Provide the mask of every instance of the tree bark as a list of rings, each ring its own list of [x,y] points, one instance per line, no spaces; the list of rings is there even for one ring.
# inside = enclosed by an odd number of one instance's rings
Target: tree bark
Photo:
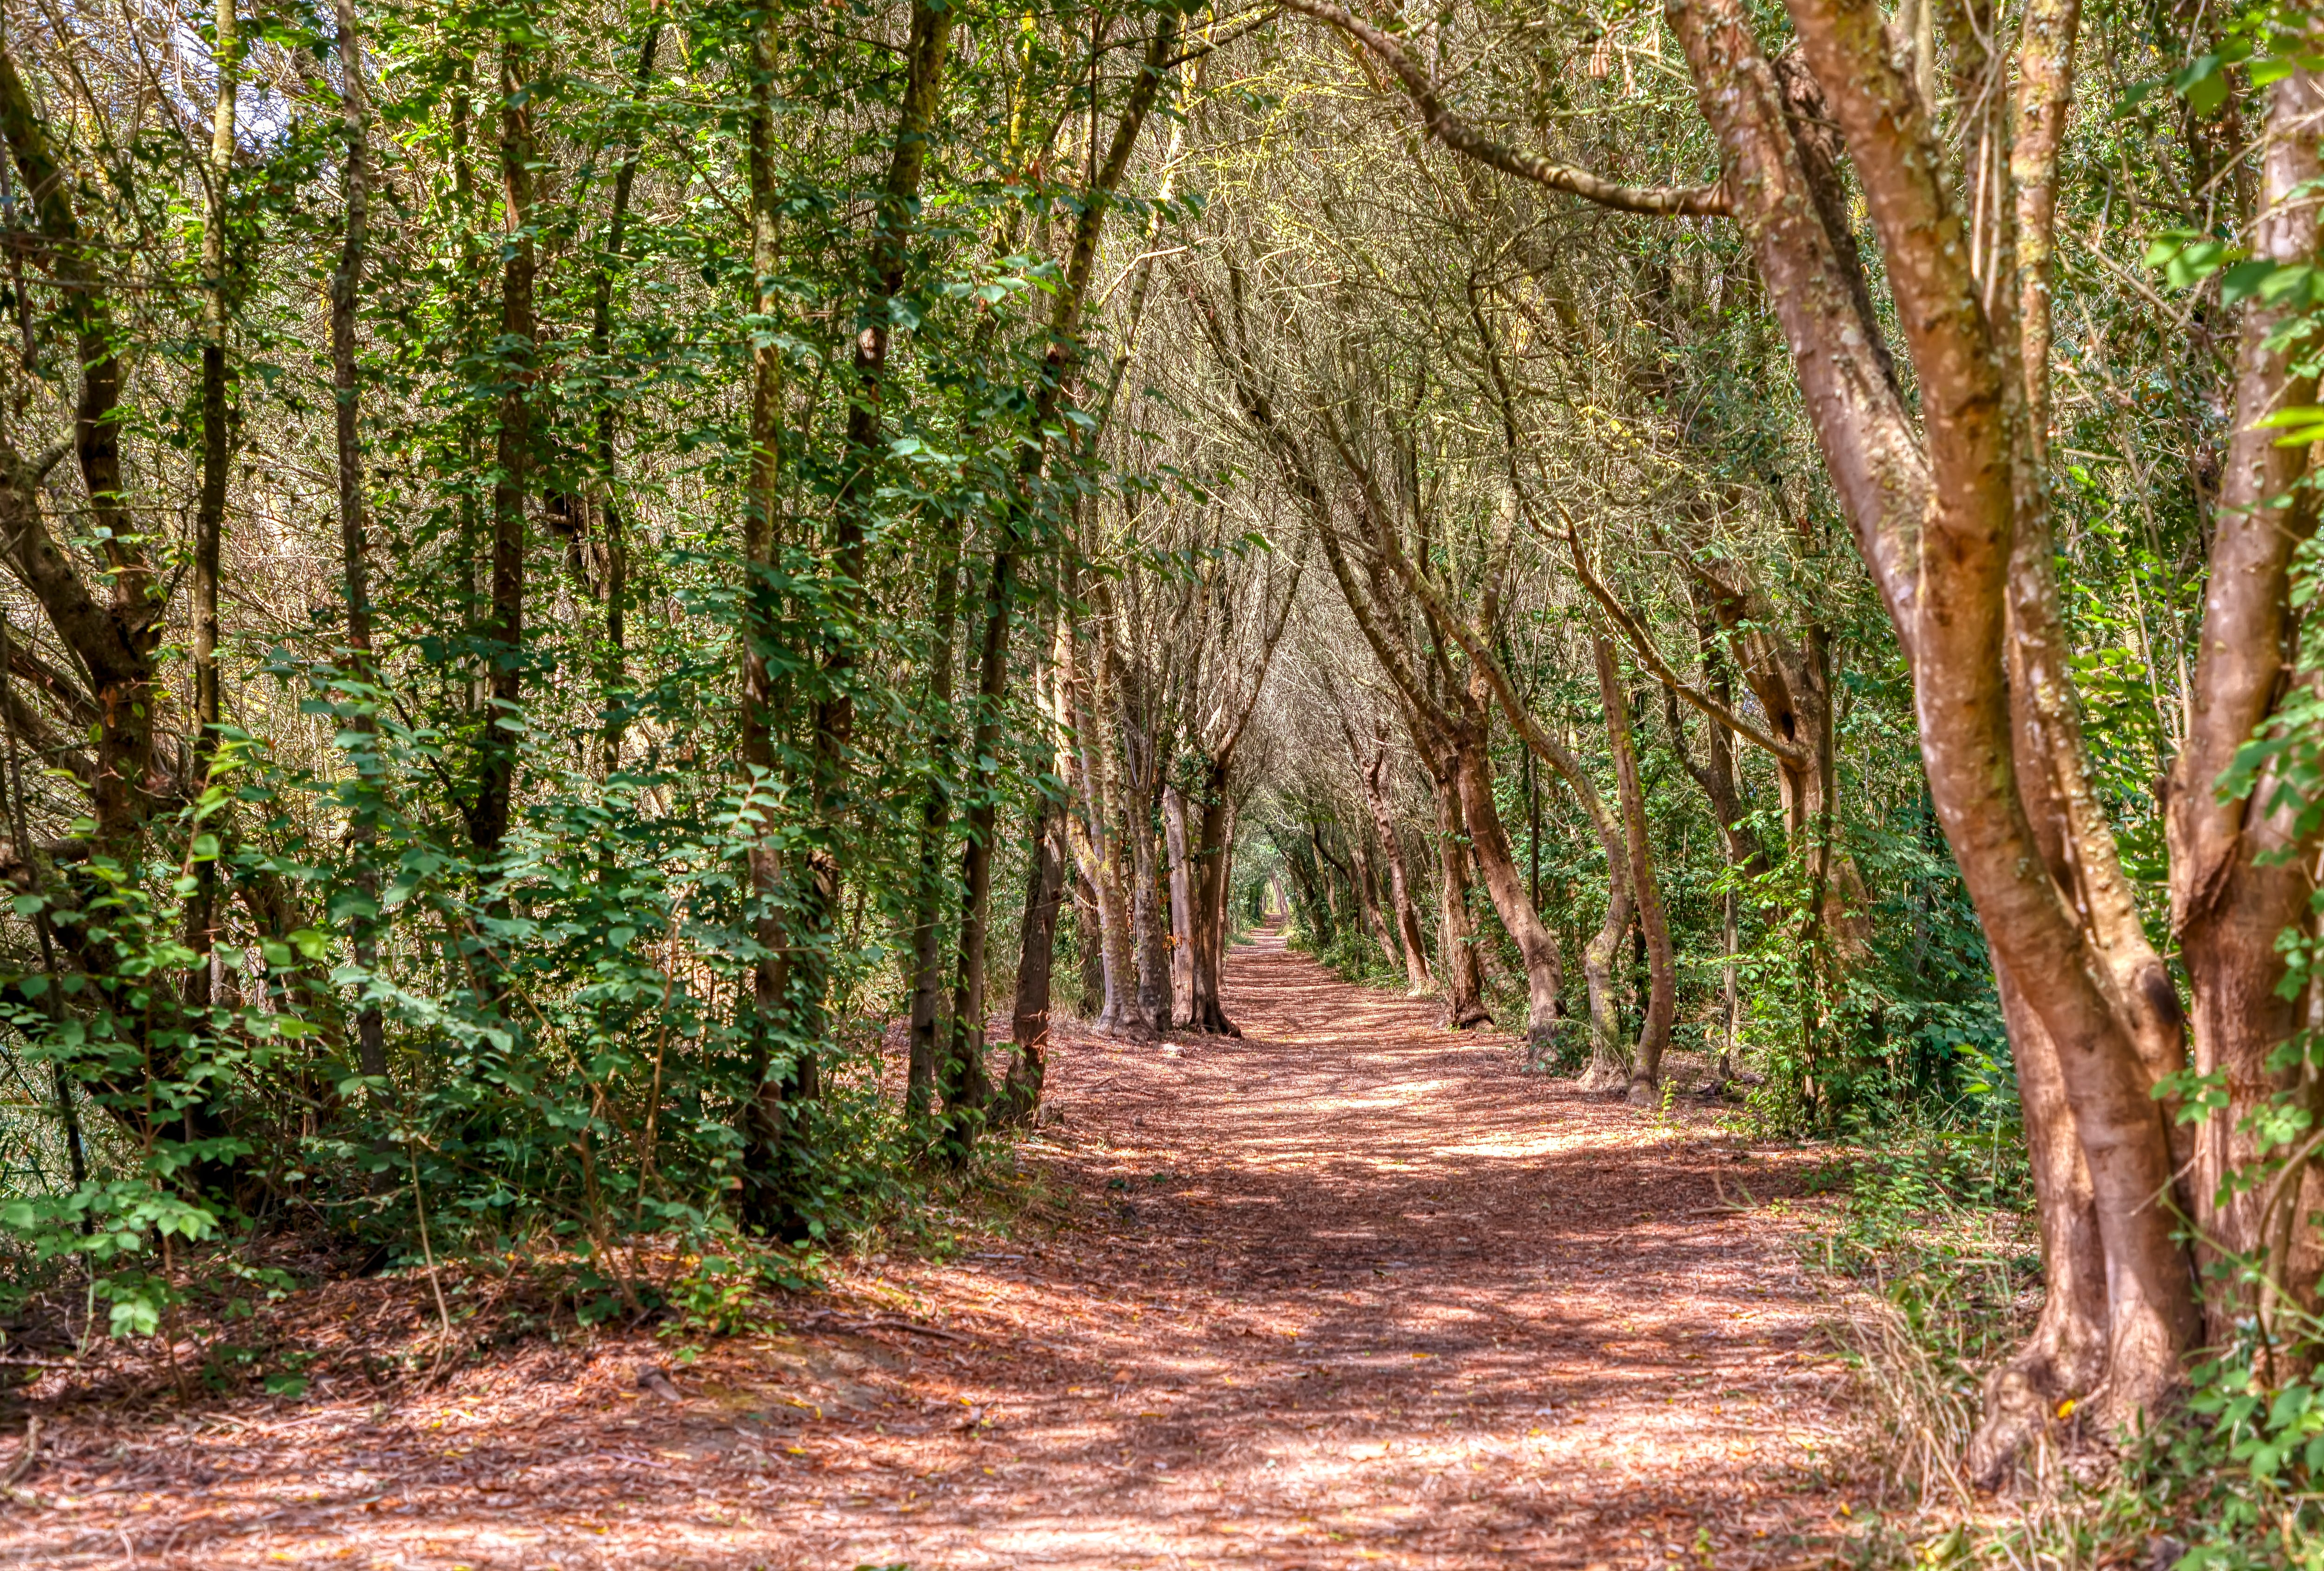
[[[2244,793],[2223,800],[2219,782],[2247,741],[2268,731],[2293,666],[2299,620],[2290,602],[2294,552],[2316,529],[2314,494],[2300,482],[2310,464],[2308,447],[2283,448],[2259,421],[2277,409],[2316,402],[2318,384],[2297,370],[2302,351],[2270,342],[2296,308],[2247,303],[2236,346],[2234,413],[2217,513],[2185,744],[2172,767],[2169,788],[2172,916],[2192,986],[2194,1069],[2224,1080],[2230,1102],[2198,1124],[2190,1190],[2207,1263],[2226,1254],[2263,1257],[2296,1309],[2312,1309],[2324,1248],[2313,1228],[2295,1226],[2283,1252],[2272,1247],[2271,1200],[2302,1217],[2320,1202],[2313,1177],[2228,1192],[2227,1176],[2258,1162],[2257,1133],[2245,1123],[2264,1101],[2299,1093],[2300,1067],[2269,1062],[2302,1024],[2302,999],[2281,996],[2286,966],[2276,940],[2307,917],[2315,861],[2273,764],[2262,768]],[[2255,258],[2288,264],[2313,262],[2319,247],[2317,117],[2324,104],[2317,78],[2301,70],[2273,85],[2263,156],[2263,194],[2250,248]],[[2258,1305],[2258,1294],[2232,1282],[2210,1297],[2209,1334],[2222,1344]]]
[[[1429,767],[1436,810],[1436,838],[1440,868],[1441,978],[1444,993],[1443,1024],[1456,1030],[1491,1024],[1490,1014],[1483,1000],[1483,983],[1469,896],[1471,883],[1458,763],[1453,759],[1425,757]]]
[[[527,531],[524,502],[534,461],[531,399],[538,371],[535,292],[537,258],[533,225],[535,148],[523,47],[512,41],[503,44],[500,70],[501,114],[500,147],[503,204],[501,339],[513,363],[501,369],[507,384],[499,403],[493,487],[490,603],[483,636],[489,652],[488,702],[482,723],[480,770],[470,827],[473,846],[486,858],[497,854],[510,823],[519,754],[517,732],[525,664],[524,633]]]
[[[907,1116],[917,1124],[927,1119],[935,1092],[939,1043],[943,1031],[943,910],[949,887],[944,872],[945,850],[952,815],[952,771],[955,767],[954,650],[959,578],[956,529],[946,529],[942,539],[930,641],[928,776],[923,790],[917,884],[913,911],[914,951],[913,990],[908,1029]]]
[[[1185,797],[1174,783],[1166,783],[1161,793],[1168,869],[1168,893],[1171,923],[1171,963],[1173,1007],[1168,1023],[1176,1029],[1194,1026],[1196,912],[1194,905],[1194,880],[1191,876]]]
[[[1105,159],[1082,204],[1049,322],[1050,348],[1030,400],[1028,435],[1019,459],[1020,492],[1005,508],[986,598],[973,756],[979,761],[997,758],[1018,560],[1031,489],[1046,465],[1049,438],[1077,365],[1080,327],[1103,221],[1173,57],[1178,21],[1167,14],[1158,19],[1137,78],[1117,120]],[[956,987],[951,1079],[969,1097],[982,1079],[985,935],[988,923],[991,844],[998,806],[997,781],[981,781],[965,819],[959,981]],[[975,1140],[973,1123],[955,1119],[952,1137],[955,1154],[964,1161]]]
[[[743,1112],[741,1215],[746,1227],[788,1236],[802,1226],[792,1183],[794,1104],[811,1099],[815,1088],[811,1045],[782,1037],[787,969],[783,963],[785,873],[773,820],[777,788],[775,738],[779,717],[773,659],[780,638],[777,588],[772,581],[782,472],[783,353],[767,334],[752,344],[749,472],[742,514],[742,663],[740,758],[751,803],[752,840],[746,855],[752,935],[756,946],[748,1005],[753,1096]],[[754,307],[759,315],[774,319],[781,310],[779,200],[773,160],[776,134],[773,78],[779,60],[779,23],[769,11],[752,32],[752,78],[747,155]]]
[[[1653,1105],[1658,1095],[1660,1063],[1671,1040],[1675,1011],[1675,969],[1667,918],[1652,864],[1650,831],[1630,720],[1628,696],[1622,687],[1612,642],[1601,635],[1593,640],[1593,650],[1621,804],[1628,877],[1637,905],[1638,926],[1647,952],[1649,991],[1637,1052],[1630,1068],[1628,1099],[1635,1105]]]
[[[236,144],[236,110],[243,51],[235,0],[217,0],[212,56],[216,76],[212,138],[205,170],[208,193],[201,250],[203,308],[199,396],[202,455],[189,578],[194,672],[194,771],[197,791],[206,793],[217,757],[223,712],[218,653],[218,590],[223,526],[232,446],[228,344],[231,308],[227,276],[232,177]],[[206,1009],[210,1002],[210,961],[217,917],[219,856],[190,857],[196,883],[184,914],[184,942],[196,959],[185,977],[186,1001],[191,1009]],[[226,817],[207,820],[213,832],[226,829]]]
[[[1014,1055],[1001,1087],[999,1120],[1012,1124],[1030,1123],[1037,1116],[1046,1074],[1056,925],[1064,889],[1065,868],[1057,834],[1060,815],[1057,804],[1045,796],[1028,841],[1028,875],[1011,1029]]]
[[[2024,386],[1997,345],[1978,282],[1969,227],[1942,177],[1944,162],[1924,105],[1888,56],[1884,21],[1868,0],[1789,0],[1794,27],[1855,157],[1923,396],[1927,480],[1868,496],[1848,482],[1843,463],[1831,466],[1914,671],[1917,718],[1932,800],[1997,961],[2014,976],[2043,978],[2025,997],[2058,1051],[2092,1182],[2107,1261],[2110,1305],[2106,1403],[2123,1419],[2150,1410],[2181,1378],[2179,1356],[2200,1335],[2191,1277],[2166,1207],[2153,1203],[2173,1181],[2170,1141],[2115,973],[2050,875],[2019,790],[2009,685],[1994,652],[2008,648],[2014,539],[2041,487],[2024,481]],[[1692,28],[1688,51],[1701,85],[1722,74],[1703,29]],[[1853,457],[1860,436],[1818,414],[1826,455]],[[1830,335],[1778,301],[1795,345]],[[1729,58],[1749,59],[1739,14],[1720,23]],[[1708,115],[1740,95],[1698,87]],[[1898,410],[1880,428],[1909,439]],[[1682,9],[1709,13],[1731,0],[1705,0]]]
[[[1388,787],[1389,753],[1385,737],[1376,740],[1368,758],[1359,755],[1359,778],[1381,847],[1388,871],[1391,904],[1407,982],[1407,996],[1417,997],[1433,990],[1435,985],[1411,891],[1404,854]],[[1351,730],[1348,733],[1351,751],[1357,746]]]
[[[366,85],[355,0],[335,0],[337,44],[341,73],[341,179],[345,225],[340,257],[329,283],[331,346],[338,514],[348,648],[358,680],[375,680],[356,351],[356,315],[368,238],[369,192]],[[382,1009],[366,999],[357,1012],[358,1067],[365,1078],[384,1084],[388,1074]],[[377,912],[358,915],[351,924],[353,958],[366,973],[378,966]],[[374,781],[358,779],[363,796],[351,815],[350,832],[361,848],[375,839],[376,789]],[[361,738],[375,735],[376,722],[366,704],[351,727]],[[377,876],[367,868],[358,873],[358,885],[366,900],[377,900]],[[355,762],[359,776],[377,767],[366,746]]]
[[[1229,794],[1230,758],[1204,758],[1197,802],[1200,812],[1194,862],[1197,941],[1194,954],[1191,1015],[1194,1030],[1240,1037],[1240,1032],[1226,1015],[1221,1004],[1219,981],[1222,958],[1223,935],[1227,923],[1229,829],[1233,813]]]

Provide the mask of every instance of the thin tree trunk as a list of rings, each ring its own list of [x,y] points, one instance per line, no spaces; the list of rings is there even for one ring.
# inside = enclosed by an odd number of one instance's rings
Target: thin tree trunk
[[[358,679],[374,681],[373,607],[370,599],[356,354],[356,313],[366,253],[369,197],[366,87],[355,0],[336,0],[337,45],[341,71],[342,188],[345,229],[339,262],[330,279],[330,321],[338,512],[348,647]],[[365,1000],[357,1013],[358,1067],[364,1077],[384,1085],[388,1072],[380,1005]],[[374,782],[364,780],[364,795],[351,816],[350,831],[360,864],[375,837],[376,791]],[[366,973],[376,969],[379,960],[375,912],[357,916],[351,924],[354,959]],[[367,900],[377,901],[378,876],[365,864],[357,874],[357,885]],[[355,718],[353,730],[365,739],[375,734],[377,726],[367,703]],[[360,774],[375,766],[366,741],[356,765]]]
[[[615,404],[609,397],[598,406],[595,434],[598,495],[595,501],[604,554],[604,647],[600,678],[603,709],[599,770],[608,779],[619,771],[627,717],[626,620],[629,602],[630,547],[624,515],[614,494],[616,472]],[[639,157],[638,138],[632,136],[618,170],[594,292],[590,341],[592,355],[601,367],[610,360],[614,275],[622,263],[628,216]],[[641,43],[635,75],[641,95],[650,81],[662,23],[649,23]]]
[[[1139,72],[1120,115],[1103,166],[1084,198],[1050,319],[1050,347],[1030,403],[1029,433],[1019,466],[1024,493],[1006,503],[986,598],[973,758],[997,758],[1018,559],[1025,523],[1020,511],[1047,462],[1048,431],[1055,425],[1078,359],[1078,335],[1103,221],[1173,56],[1176,36],[1176,18],[1167,14],[1157,21]],[[974,1096],[982,1075],[985,942],[991,880],[991,854],[998,803],[997,782],[982,781],[966,817],[959,980],[955,996],[954,1045],[948,1062],[964,1098]],[[954,1153],[964,1161],[974,1143],[973,1125],[959,1119],[952,1131]]]
[[[518,760],[517,721],[523,682],[527,536],[525,503],[533,462],[531,391],[538,372],[535,311],[536,244],[532,234],[535,152],[522,46],[510,41],[503,45],[500,78],[502,102],[500,145],[504,222],[502,287],[502,343],[516,363],[502,369],[507,383],[500,402],[493,485],[490,607],[484,631],[490,663],[487,708],[482,719],[482,766],[470,826],[472,843],[487,857],[498,852],[509,825]]]
[[[1351,834],[1350,850],[1360,913],[1365,932],[1379,945],[1384,962],[1391,968],[1398,966],[1401,959],[1391,930],[1384,918],[1377,899],[1373,872],[1361,832]]]
[[[1359,758],[1359,776],[1365,800],[1379,839],[1388,875],[1390,901],[1407,980],[1407,996],[1417,997],[1433,990],[1436,983],[1431,972],[1424,938],[1410,887],[1406,860],[1388,786],[1389,751],[1384,739],[1376,741],[1369,758]],[[1351,750],[1356,745],[1351,731],[1348,734]]]
[[[742,517],[742,666],[740,754],[756,818],[747,855],[752,936],[757,945],[749,1004],[753,1097],[744,1111],[742,1217],[746,1226],[788,1236],[800,1225],[791,1179],[794,1104],[811,1094],[812,1069],[806,1044],[781,1039],[786,969],[783,964],[783,870],[773,820],[779,711],[773,672],[779,622],[773,572],[782,467],[783,354],[767,335],[752,347],[749,474]],[[779,48],[779,25],[771,10],[761,19],[752,37],[752,84],[747,152],[754,308],[763,317],[775,318],[781,310],[779,200],[773,161],[776,132],[773,82]]]
[[[1632,731],[1628,698],[1621,684],[1612,642],[1601,635],[1594,640],[1594,654],[1617,776],[1626,839],[1628,872],[1647,958],[1649,988],[1637,1054],[1631,1068],[1628,1096],[1634,1105],[1652,1105],[1658,1093],[1660,1062],[1670,1041],[1675,1015],[1675,969],[1667,918],[1652,864],[1649,828]]]
[[[1483,985],[1473,922],[1469,907],[1471,879],[1457,765],[1453,760],[1429,760],[1437,817],[1436,836],[1440,869],[1441,976],[1444,989],[1443,1024],[1455,1030],[1492,1023],[1482,998]]]
[[[917,1124],[927,1117],[935,1094],[939,1042],[943,1034],[943,910],[949,887],[944,873],[945,850],[952,817],[953,772],[956,749],[954,662],[959,574],[957,529],[946,529],[937,547],[939,560],[930,644],[928,775],[923,792],[917,884],[913,911],[914,949],[913,991],[909,1019],[906,1099],[907,1115]]]
[[[1160,843],[1151,826],[1153,804],[1148,792],[1134,787],[1126,792],[1130,808],[1127,831],[1130,849],[1131,920],[1137,973],[1137,995],[1139,1012],[1151,1030],[1168,1029],[1176,1004],[1169,951],[1165,877]]]
[[[1097,937],[1099,932],[1095,894],[1069,853],[1066,861],[1076,923],[1079,997],[1076,1010],[1084,1022],[1094,1022],[1104,1007],[1102,957]]]
[[[235,0],[217,0],[212,55],[217,81],[212,135],[206,171],[208,197],[201,250],[203,310],[199,394],[203,455],[189,583],[192,616],[194,684],[194,769],[198,790],[206,790],[217,757],[222,700],[217,648],[219,633],[218,594],[221,543],[231,448],[228,348],[230,306],[227,276],[230,190],[235,150],[236,107],[243,52]],[[208,1008],[211,993],[210,962],[218,905],[218,856],[194,858],[195,887],[184,914],[185,943],[195,958],[184,981],[187,1004],[195,1010]],[[205,821],[213,833],[226,827],[223,814]]]
[[[802,1042],[824,1038],[842,895],[844,824],[850,808],[849,766],[854,734],[857,643],[868,608],[864,581],[872,495],[885,459],[881,441],[895,299],[904,288],[910,237],[953,24],[953,8],[919,0],[912,8],[905,55],[905,81],[885,179],[875,207],[866,295],[860,303],[844,443],[844,473],[832,508],[829,537],[828,610],[817,632],[823,649],[811,720],[810,769],[816,828],[805,858],[807,869],[791,949],[790,1030]]]
[[[1028,843],[1028,877],[1011,1029],[1014,1054],[1001,1089],[1001,1119],[1008,1122],[1031,1122],[1036,1118],[1045,1079],[1056,923],[1065,887],[1065,859],[1058,843],[1059,804],[1045,796]]]
[[[1196,915],[1193,904],[1194,881],[1190,873],[1185,797],[1175,784],[1166,782],[1161,791],[1167,849],[1171,931],[1170,957],[1173,1006],[1168,1023],[1176,1029],[1193,1026],[1194,1000],[1194,977]]]
[[[1230,760],[1207,758],[1198,801],[1201,811],[1194,859],[1196,881],[1194,905],[1198,935],[1194,958],[1192,1025],[1198,1031],[1235,1036],[1242,1034],[1224,1013],[1219,994],[1223,938],[1228,920],[1230,829],[1233,813],[1228,787]]]
[[[1491,714],[1480,693],[1469,706],[1474,720],[1460,728],[1454,745],[1454,765],[1471,852],[1500,922],[1517,945],[1528,991],[1526,1038],[1528,1061],[1539,1067],[1555,1063],[1562,1024],[1563,978],[1558,943],[1531,903],[1500,820],[1494,795],[1493,774],[1485,726]]]

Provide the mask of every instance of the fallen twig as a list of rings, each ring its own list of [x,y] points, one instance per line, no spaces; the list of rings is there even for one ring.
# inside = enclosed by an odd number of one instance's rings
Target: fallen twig
[[[4,1476],[0,1476],[0,1494],[14,1503],[36,1509],[42,1503],[32,1491],[18,1487],[20,1482],[28,1473],[36,1460],[42,1425],[41,1417],[34,1415],[28,1419],[23,1449]]]
[[[835,1311],[820,1310],[800,1318],[810,1322],[826,1322],[844,1329],[890,1329],[972,1345],[976,1339],[973,1336],[941,1328],[924,1325],[902,1319],[883,1317],[858,1318],[841,1316]]]

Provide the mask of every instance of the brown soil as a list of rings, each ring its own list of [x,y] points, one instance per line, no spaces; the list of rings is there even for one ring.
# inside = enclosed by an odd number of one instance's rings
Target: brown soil
[[[1843,1382],[1823,1327],[1832,1311],[1801,1267],[1797,1159],[1745,1150],[1699,1113],[1656,1118],[1524,1073],[1507,1039],[1437,1029],[1431,1004],[1346,985],[1267,934],[1232,957],[1227,1003],[1247,1034],[1130,1047],[1065,1034],[1052,1075],[1054,1123],[1023,1148],[1073,1219],[950,1263],[864,1264],[786,1335],[722,1340],[686,1365],[649,1335],[512,1352],[415,1394],[355,1393],[323,1381],[307,1401],[102,1406],[51,1387],[30,1502],[0,1509],[0,1564],[50,1566],[745,1567],[1783,1567],[1824,1564],[1848,1521]]]

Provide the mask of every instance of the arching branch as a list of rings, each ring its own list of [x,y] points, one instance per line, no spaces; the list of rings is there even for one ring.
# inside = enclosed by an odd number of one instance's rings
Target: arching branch
[[[1279,0],[1284,9],[1297,12],[1346,32],[1387,64],[1417,109],[1427,131],[1448,149],[1511,176],[1621,211],[1656,216],[1727,216],[1731,209],[1722,186],[1717,183],[1691,188],[1637,187],[1609,181],[1585,170],[1505,146],[1474,128],[1443,105],[1427,76],[1391,35],[1343,8],[1316,0]]]
[[[1561,502],[1552,499],[1566,520],[1566,537],[1576,569],[1586,590],[1596,599],[1641,663],[1665,687],[1715,722],[1774,755],[1797,766],[1809,762],[1806,751],[1750,724],[1727,705],[1681,678],[1663,659],[1644,629],[1591,569],[1573,519]]]

